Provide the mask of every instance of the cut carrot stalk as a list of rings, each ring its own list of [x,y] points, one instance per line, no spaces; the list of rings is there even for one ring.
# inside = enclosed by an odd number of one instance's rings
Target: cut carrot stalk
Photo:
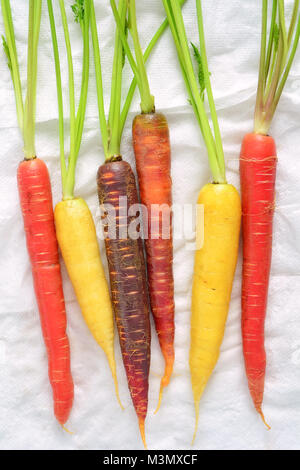
[[[240,171],[242,198],[243,224],[243,268],[242,291],[242,329],[244,360],[249,389],[254,405],[266,426],[271,428],[266,422],[262,411],[266,366],[266,356],[264,342],[264,329],[267,304],[272,252],[273,220],[275,205],[275,189],[277,158],[275,141],[268,133],[272,120],[291,68],[299,42],[300,28],[300,0],[294,0],[291,18],[287,29],[285,14],[285,2],[281,0],[273,0],[273,4],[268,35],[268,0],[262,0],[262,10],[261,55],[254,125],[254,132],[245,136],[243,140],[240,157]]]
[[[14,87],[17,109],[18,123],[24,139],[24,149],[25,159],[19,165],[17,175],[20,200],[24,223],[28,252],[31,264],[35,293],[38,305],[42,330],[47,352],[49,377],[53,392],[54,406],[54,412],[57,420],[63,426],[67,420],[72,409],[74,390],[70,367],[70,350],[68,338],[66,334],[66,315],[57,243],[55,230],[50,179],[48,170],[44,162],[36,157],[35,144],[35,112],[37,68],[37,53],[39,36],[41,12],[41,0],[29,0],[28,62],[27,79],[27,96],[24,104],[22,94],[14,29],[10,4],[9,0],[2,0],[1,3],[4,22],[6,39],[2,38],[6,53]]]

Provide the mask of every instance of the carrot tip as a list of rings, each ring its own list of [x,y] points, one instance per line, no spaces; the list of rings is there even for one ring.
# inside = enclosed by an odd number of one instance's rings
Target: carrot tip
[[[160,386],[159,399],[157,407],[154,413],[155,415],[159,410],[161,405],[163,393],[163,389],[169,384],[173,369],[173,361],[169,362],[170,361],[166,361],[166,364],[164,376],[162,377]]]
[[[114,382],[115,388],[116,397],[118,402],[120,406],[123,411],[125,410],[124,406],[123,406],[120,398],[119,391],[118,383],[116,373],[115,363],[109,360],[109,363],[110,367]]]
[[[116,377],[114,377],[115,387],[116,397],[119,404],[123,412],[125,409],[125,408],[122,403],[120,398],[119,393],[118,385]]]
[[[263,422],[269,431],[271,428],[270,424],[269,426],[265,419],[264,415],[261,409],[259,409],[257,410],[262,419]]]
[[[73,435],[74,433],[70,431],[63,425],[61,425],[63,430],[68,433],[68,434]]]
[[[145,435],[145,423],[144,419],[139,419],[139,426],[141,437],[145,448],[147,451],[147,447]]]
[[[154,415],[158,413],[157,412],[159,411],[161,405],[163,393],[163,388],[164,388],[162,384],[161,383],[159,395],[159,399],[157,407],[154,413]]]
[[[191,445],[192,446],[194,445],[197,433],[198,428],[199,416],[199,402],[195,402],[195,428]]]

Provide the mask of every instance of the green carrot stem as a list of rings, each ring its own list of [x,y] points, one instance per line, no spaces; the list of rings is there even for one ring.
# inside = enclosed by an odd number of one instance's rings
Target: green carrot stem
[[[139,39],[137,24],[136,11],[135,0],[129,0],[129,30],[131,34],[133,41],[138,70],[140,74],[142,86],[142,90],[140,90],[141,98],[141,109],[142,113],[146,114],[154,112],[155,108],[154,99],[155,98],[151,95],[149,83],[142,51]]]
[[[91,0],[91,29],[95,67],[96,83],[97,91],[98,107],[100,126],[103,147],[106,161],[113,156],[112,148],[110,145],[110,132],[111,130],[106,118],[104,103],[104,93],[102,75],[100,50],[96,22],[94,6],[93,0]],[[119,136],[118,141],[120,144],[126,120],[138,81],[139,76],[137,72],[137,78],[136,75],[133,79],[130,87],[121,113],[118,127],[119,131]],[[144,56],[144,61],[146,62],[155,46],[166,29],[168,25],[168,19],[166,19],[158,29],[147,47]],[[119,26],[122,25],[118,11],[115,5],[115,11],[113,10],[117,17],[119,22]],[[125,34],[123,25],[119,30],[123,36],[123,43]],[[179,0],[180,6],[184,4],[186,0]],[[136,64],[130,50],[129,52],[131,55],[133,63]],[[113,109],[112,104],[109,109]],[[194,111],[197,112],[196,106]]]
[[[286,82],[292,65],[294,60],[298,45],[300,36],[300,15],[299,18],[296,31],[296,32],[293,44],[288,62],[280,83],[277,89],[275,97],[273,103],[267,116],[267,125],[270,125],[278,104],[284,88]]]
[[[288,30],[286,24],[284,0],[273,0],[272,14],[267,53],[266,51],[268,8],[268,1],[264,0],[262,7],[262,23],[261,44],[260,67],[254,123],[254,131],[258,133],[266,134],[270,126],[290,71],[295,56],[299,41],[300,17],[299,12],[300,0],[294,0],[292,15],[290,20]],[[279,29],[276,25],[276,18],[278,15]],[[279,36],[278,40],[277,32]]]
[[[18,123],[23,136],[25,160],[35,158],[36,154],[35,147],[35,124],[36,102],[37,72],[37,58],[41,16],[41,0],[29,0],[29,7],[28,32],[27,72],[27,89],[25,103],[23,101],[20,77],[14,30],[10,4],[9,0],[1,0],[2,11],[6,37],[6,41],[3,37],[3,45],[8,58],[8,64],[10,68],[14,88],[16,103]]]
[[[104,95],[102,74],[101,61],[100,51],[95,12],[94,4],[93,0],[91,2],[90,20],[92,40],[94,59],[96,80],[97,96],[100,127],[105,158],[109,157],[108,156],[108,129],[105,112],[104,101]]]
[[[201,4],[201,0],[196,0],[198,23],[201,55],[203,67],[205,86],[207,93],[211,115],[212,120],[214,129],[215,140],[216,144],[216,152],[219,164],[220,170],[223,176],[224,180],[226,179],[225,174],[225,164],[223,147],[219,124],[211,85],[206,49],[205,42],[202,8]]]
[[[69,92],[70,120],[70,152],[68,160],[68,164],[66,164],[64,144],[64,117],[62,88],[61,71],[58,46],[55,23],[53,11],[52,0],[47,0],[55,64],[57,91],[59,118],[60,157],[63,195],[63,199],[72,199],[74,196],[75,176],[76,164],[82,138],[83,129],[87,99],[89,71],[89,17],[90,9],[88,0],[84,0],[83,5],[83,18],[79,19],[83,37],[83,59],[80,98],[76,115],[75,93],[73,63],[71,45],[67,20],[66,13],[63,0],[59,0],[60,9],[62,21],[68,64]]]
[[[277,11],[277,0],[273,0],[272,13],[272,14],[269,37],[266,60],[266,72],[265,74],[267,79],[269,73],[271,62],[271,58],[275,56],[274,51],[275,44],[274,43],[275,27],[276,23]]]
[[[193,94],[186,70],[185,65],[184,57],[182,51],[179,38],[176,27],[172,10],[169,6],[167,0],[164,5],[166,10],[167,16],[177,51],[180,64],[183,76],[187,89],[189,97],[191,103],[196,116],[198,123],[202,129],[201,119],[199,113]]]
[[[163,0],[164,5],[173,36],[184,78],[194,111],[196,107],[195,113],[207,148],[209,160],[214,182],[217,183],[226,183],[225,175],[220,167],[219,162],[223,156],[218,157],[216,139],[213,135],[200,93],[192,62],[184,25],[181,9],[177,0]],[[208,68],[205,73],[209,76]],[[207,61],[202,67],[207,66]],[[201,24],[201,16],[198,17]],[[199,27],[199,35],[201,35],[201,31]],[[199,13],[199,4],[198,11]]]
[[[81,26],[83,37],[83,54],[82,77],[80,99],[76,119],[76,135],[75,166],[77,160],[81,144],[84,124],[86,108],[89,77],[89,29],[90,7],[90,2],[85,0],[84,7],[84,17],[81,22]]]
[[[24,128],[23,132],[24,144],[24,149],[25,159],[31,159],[36,156],[35,145],[35,120],[36,98],[37,66],[37,53],[41,14],[41,0],[29,0],[29,18],[28,41],[27,72],[27,91],[24,109]]]
[[[3,17],[6,39],[2,35],[4,49],[7,56],[8,61],[8,65],[10,69],[14,90],[16,105],[18,124],[20,129],[23,137],[24,115],[24,106],[22,94],[22,90],[20,76],[18,58],[15,41],[15,36],[10,4],[9,0],[1,0],[2,13]]]
[[[259,72],[257,94],[255,112],[255,122],[259,122],[261,120],[261,116],[263,109],[263,104],[265,87],[266,79],[265,81],[266,71],[265,58],[266,52],[267,30],[268,6],[268,0],[262,0],[262,16],[261,39],[261,46],[260,59]]]
[[[135,76],[137,80],[139,89],[143,92],[143,84],[141,76],[140,71],[131,52],[127,39],[124,32],[124,28],[121,21],[120,16],[116,7],[115,1],[113,0],[110,1],[113,13],[116,21],[117,27],[118,32],[122,42],[122,45],[124,49],[131,67]]]
[[[47,0],[48,11],[49,15],[51,34],[55,63],[56,80],[57,88],[58,111],[59,113],[59,132],[60,154],[61,175],[62,181],[62,187],[64,187],[66,182],[66,176],[67,172],[65,156],[64,143],[64,120],[63,101],[62,88],[61,71],[57,37],[53,9],[52,0]]]
[[[122,133],[124,128],[127,117],[137,84],[136,76],[133,79],[124,104],[121,115],[121,124],[120,122],[121,127],[120,132]],[[156,45],[168,26],[168,19],[165,19],[156,32],[150,42],[146,49],[143,57],[145,63],[146,63],[153,49]],[[180,5],[182,6],[186,0],[180,0]]]
[[[73,69],[72,52],[70,39],[67,18],[65,9],[64,0],[59,0],[59,4],[60,8],[62,22],[64,34],[65,43],[67,55],[68,69],[68,74],[69,78],[68,82],[69,86],[69,92],[70,114],[70,158],[75,155],[75,149],[76,127],[75,102],[74,72]],[[74,196],[71,193],[70,197]]]
[[[280,74],[282,69],[282,65],[284,53],[284,49],[283,38],[281,37],[280,36],[278,50],[276,58],[274,71],[271,79],[270,86],[266,93],[265,92],[265,97],[263,103],[264,110],[263,115],[264,119],[267,112],[273,101],[280,78]]]
[[[118,43],[119,35],[119,31],[117,27],[115,32],[114,49],[113,66],[112,73],[111,88],[109,112],[108,123],[110,135],[110,141],[111,139],[111,133],[114,120],[115,106],[115,102],[116,98],[115,94],[116,88],[116,82],[119,78],[118,74],[119,56],[119,41]]]
[[[280,73],[282,73],[282,71],[285,66],[286,60],[288,53],[288,40],[285,21],[285,17],[284,0],[278,0],[279,2],[279,19],[281,32],[282,42],[282,59],[281,64]]]
[[[121,34],[124,34],[127,9],[127,0],[119,0],[119,12],[117,9],[117,14],[119,18],[120,22],[115,34],[115,48],[113,69],[111,91],[111,96],[109,116],[109,125],[110,133],[109,150],[107,159],[120,154],[120,130],[119,132],[120,124],[121,101],[122,83],[123,57],[123,48],[121,38]]]
[[[300,0],[296,0],[294,4],[293,10],[292,17],[288,33],[288,39],[287,37],[288,45],[288,49],[290,49],[292,41],[295,28],[297,20],[297,14],[299,7]]]

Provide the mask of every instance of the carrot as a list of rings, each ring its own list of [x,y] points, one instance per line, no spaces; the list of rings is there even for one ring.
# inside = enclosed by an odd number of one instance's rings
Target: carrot
[[[136,117],[133,124],[133,141],[137,168],[141,202],[147,209],[148,216],[148,237],[145,241],[147,260],[147,267],[151,308],[154,318],[161,349],[165,360],[165,372],[161,382],[160,401],[162,396],[162,391],[169,383],[173,368],[174,360],[174,335],[175,331],[174,318],[175,305],[174,300],[173,257],[172,229],[171,222],[172,190],[169,131],[167,121],[162,114],[154,113],[152,114],[142,114]],[[159,220],[155,220],[156,214],[151,213],[151,208],[156,204],[163,208],[159,215]],[[170,224],[167,233],[163,229],[163,218],[166,224],[166,217],[169,217]],[[155,221],[157,226],[155,233],[152,232]]]
[[[135,0],[129,0],[129,30],[132,36],[135,51],[136,61],[133,56],[125,35],[120,32],[124,48],[136,78],[139,87],[141,99],[141,114],[135,117],[132,128],[134,150],[138,176],[141,202],[147,209],[147,225],[145,231],[147,235],[145,241],[150,302],[161,349],[165,360],[165,372],[161,382],[157,412],[161,403],[163,390],[169,383],[173,368],[174,360],[174,308],[173,252],[172,233],[172,217],[171,212],[172,198],[171,157],[168,122],[164,116],[155,112],[154,98],[151,94],[137,28]],[[120,28],[120,20],[114,0],[110,0],[117,24]],[[169,228],[163,227],[163,223],[169,223]],[[159,207],[159,212],[154,207]]]
[[[273,220],[275,205],[275,183],[277,159],[275,142],[271,137],[258,134],[248,134],[244,139],[241,152],[240,165],[243,214],[243,273],[242,296],[242,330],[244,357],[250,392],[256,409],[263,419],[262,406],[266,364],[266,357],[264,345],[264,328],[270,269],[271,265]]]
[[[148,400],[148,381],[150,357],[150,341],[149,308],[146,294],[147,290],[145,264],[142,242],[139,235],[136,240],[121,235],[114,240],[108,235],[116,222],[117,227],[128,232],[131,221],[135,222],[135,218],[129,216],[120,222],[116,214],[105,222],[106,238],[106,253],[109,265],[111,285],[115,315],[117,322],[120,343],[130,392],[138,417],[140,430],[143,442],[146,448],[144,424],[146,416]],[[94,1],[91,2],[91,28],[94,56],[100,128],[105,159],[105,164],[100,166],[98,173],[98,192],[100,205],[108,200],[118,213],[123,207],[121,197],[128,198],[129,202],[137,203],[138,199],[135,180],[131,169],[127,163],[123,162],[120,151],[122,136],[126,120],[137,83],[137,76],[133,79],[121,111],[122,70],[124,63],[124,51],[122,45],[122,38],[124,34],[127,9],[127,0],[120,0],[118,7],[119,26],[115,38],[115,48],[111,89],[111,96],[108,120],[105,113],[104,96],[100,51],[94,7]],[[168,25],[169,21],[165,20],[158,29],[147,47],[143,58],[145,62]],[[132,314],[133,300],[141,307],[136,316],[131,317],[131,322],[127,322],[127,308]],[[124,274],[123,264],[134,272],[132,279]],[[123,244],[128,250],[128,256],[122,257],[120,250]],[[141,367],[135,356],[143,358]],[[131,292],[135,283],[137,292]],[[128,295],[127,288],[132,294],[132,300]],[[144,344],[140,341],[141,337],[145,339]],[[182,5],[185,0],[179,0]],[[139,381],[136,380],[140,373]],[[129,356],[133,362],[129,362]]]
[[[124,220],[124,209],[121,205],[127,203],[129,207],[138,203],[138,198],[134,174],[129,164],[123,161],[107,162],[99,168],[97,176],[99,201],[104,208],[109,205],[115,209],[115,215],[117,239],[109,238],[109,227],[107,220],[104,228],[108,234],[105,239],[105,243],[110,276],[111,292],[123,360],[131,396],[138,418],[142,438],[145,445],[145,421],[148,404],[148,382],[150,362],[150,350],[151,334],[149,317],[148,294],[146,288],[146,276],[142,239],[121,238],[121,229],[129,226],[133,218],[128,216],[127,220]]]
[[[52,203],[52,198],[50,182],[48,171],[44,162],[37,158],[20,162],[18,170],[18,184],[28,251],[30,258],[32,269],[35,291],[39,309],[42,329],[49,360],[49,376],[53,391],[55,416],[62,425],[67,421],[72,407],[73,399],[73,383],[70,368],[70,352],[69,343],[66,333],[66,316],[58,252],[58,248],[55,231]]]
[[[105,156],[105,163],[99,167],[97,178],[98,186],[99,203],[105,210],[108,203],[115,211],[114,215],[109,217],[103,230],[107,231],[105,239],[106,254],[108,262],[113,306],[119,337],[124,367],[126,372],[129,390],[138,419],[142,440],[146,448],[145,429],[145,422],[148,404],[148,382],[150,363],[150,339],[149,306],[146,282],[146,272],[142,241],[140,238],[131,238],[128,229],[132,218],[127,215],[122,215],[123,203],[129,208],[138,201],[135,178],[130,165],[122,160],[120,153],[121,129],[121,93],[123,58],[123,49],[118,30],[115,34],[115,48],[111,92],[111,99],[108,123],[106,120],[104,107],[102,77],[99,45],[94,6],[91,1],[91,25],[95,65],[100,125]],[[127,0],[119,0],[119,10],[124,31],[127,10]],[[116,223],[116,237],[110,236],[110,227],[112,223]]]
[[[70,115],[70,152],[67,164],[65,157],[64,146],[64,123],[60,63],[52,1],[48,0],[48,8],[54,53],[56,72],[60,130],[61,169],[63,193],[63,200],[55,206],[55,220],[58,240],[65,264],[84,318],[94,338],[103,350],[107,357],[114,381],[117,399],[122,408],[119,396],[114,349],[114,331],[113,314],[108,285],[105,275],[100,255],[95,226],[92,215],[86,203],[82,198],[74,196],[75,174],[76,164],[81,143],[86,107],[89,71],[89,2],[77,0],[72,8],[75,15],[75,20],[80,24],[83,35],[83,57],[82,78],[80,98],[77,114],[75,114],[74,78],[71,46],[65,8],[63,0],[59,1],[66,46],[69,69]]]
[[[9,0],[2,0],[1,5],[5,28],[6,41],[3,37],[3,43],[12,77],[16,100],[18,121],[24,140],[24,147],[25,159],[19,164],[17,176],[21,208],[23,216],[28,252],[31,264],[35,293],[38,305],[42,330],[48,357],[48,371],[53,393],[55,415],[60,424],[64,425],[68,418],[72,407],[74,390],[70,367],[70,350],[69,343],[66,333],[66,315],[54,221],[50,180],[46,164],[36,157],[35,146],[35,112],[37,61],[37,53],[41,13],[41,1],[30,0],[29,5],[28,62],[27,87],[27,94],[25,107],[23,101],[13,23],[10,4]]]
[[[242,196],[243,225],[243,268],[242,291],[242,326],[243,348],[246,372],[250,393],[255,407],[268,428],[262,410],[266,365],[266,356],[264,344],[264,328],[266,313],[271,262],[272,250],[273,219],[275,206],[275,186],[277,159],[275,140],[267,134],[291,67],[299,40],[300,26],[299,1],[295,1],[288,31],[286,27],[284,1],[273,1],[272,13],[269,31],[268,47],[267,44],[268,2],[263,0],[262,7],[262,29],[260,71],[255,114],[254,132],[246,135],[243,140],[240,157],[240,172]]]
[[[206,52],[201,1],[196,0],[196,5],[200,46],[200,51],[193,45],[199,68],[200,88],[197,80],[192,61],[187,39],[181,10],[176,0],[163,0],[171,28],[188,94],[206,145],[214,183],[207,184],[199,193],[198,203],[204,205],[204,240],[202,248],[196,248],[193,282],[192,303],[190,360],[190,368],[196,418],[194,441],[196,436],[199,416],[199,403],[204,390],[218,359],[228,313],[232,287],[237,260],[241,217],[241,204],[239,195],[236,189],[226,181],[224,154],[218,120],[210,80]],[[210,126],[203,102],[206,94],[214,127]],[[203,219],[197,218],[197,238],[202,231]]]
[[[112,307],[108,285],[101,260],[95,227],[92,215],[85,201],[81,198],[74,198],[59,202],[55,208],[55,220],[58,240],[68,272],[74,288],[78,302],[85,320],[93,336],[106,355],[113,377],[118,401],[122,407],[119,397],[114,350],[114,328]]]

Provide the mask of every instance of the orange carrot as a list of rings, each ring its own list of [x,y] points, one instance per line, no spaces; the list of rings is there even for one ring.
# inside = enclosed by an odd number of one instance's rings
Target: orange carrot
[[[18,184],[28,251],[31,263],[35,291],[39,309],[42,329],[48,355],[49,369],[49,377],[53,391],[55,416],[62,425],[67,421],[73,404],[73,383],[70,368],[70,352],[69,343],[66,333],[66,314],[59,261],[58,248],[55,230],[50,181],[48,171],[44,162],[37,158],[20,162],[18,170]]]
[[[35,292],[39,309],[42,329],[47,351],[49,376],[53,391],[55,416],[62,426],[67,421],[73,404],[73,383],[70,368],[70,352],[69,343],[66,333],[66,315],[55,228],[50,180],[46,164],[36,157],[35,142],[35,113],[37,70],[37,54],[42,4],[41,0],[29,0],[28,54],[27,61],[27,95],[24,103],[23,99],[14,29],[10,4],[8,0],[1,0],[2,12],[4,22],[6,39],[3,38],[4,50],[7,56],[15,93],[18,122],[24,141],[24,149],[25,159],[20,163],[17,174],[20,201],[24,222],[28,251],[31,263]]]
[[[172,182],[170,173],[171,166],[169,132],[167,120],[162,114],[151,113],[137,115],[133,123],[133,141],[139,184],[141,203],[147,208],[148,220],[148,227],[145,227],[146,238],[145,242],[147,258],[147,265],[150,301],[160,345],[165,361],[165,372],[161,382],[160,400],[163,388],[168,385],[172,373],[174,361],[174,308],[173,252],[171,207],[172,203]],[[163,229],[164,222],[168,225],[167,230]],[[151,209],[159,208],[159,213]]]

